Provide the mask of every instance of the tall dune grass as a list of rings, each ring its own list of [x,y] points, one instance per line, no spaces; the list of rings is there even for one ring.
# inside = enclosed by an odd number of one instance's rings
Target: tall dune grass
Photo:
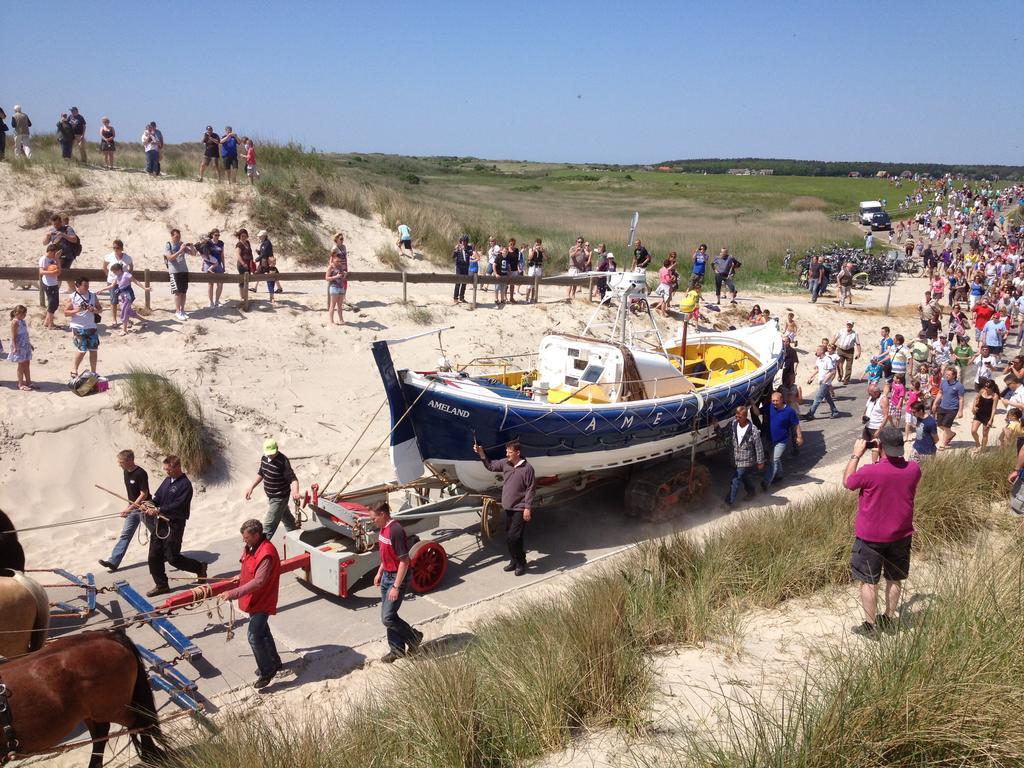
[[[734,768],[757,766],[808,768],[899,766],[1018,766],[1024,764],[1024,721],[1019,715],[1024,704],[1024,558],[1018,541],[1000,556],[984,547],[960,566],[948,563],[940,570],[936,594],[907,618],[907,625],[870,646],[851,639],[827,645],[804,670],[795,670],[791,681],[777,696],[732,699],[727,719],[712,732],[700,727],[636,764],[666,768]]]
[[[179,455],[187,471],[200,474],[212,465],[214,448],[204,421],[201,405],[196,397],[171,380],[148,369],[132,367],[123,383],[123,401],[126,408],[138,419],[141,431],[164,453]]]
[[[618,727],[634,732],[644,727],[652,680],[646,652],[665,643],[698,643],[717,635],[730,613],[752,607],[772,607],[788,599],[847,582],[855,496],[838,489],[779,511],[768,510],[742,519],[700,541],[687,535],[655,542],[577,582],[563,596],[538,600],[481,623],[463,651],[433,653],[395,668],[392,676],[342,714],[319,711],[301,725],[285,725],[258,715],[230,725],[217,739],[189,747],[174,763],[193,768],[325,766],[414,765],[478,768],[520,765],[566,745],[581,728]],[[957,692],[957,664],[975,676],[993,662],[1018,664],[1005,686],[987,689],[986,696],[1017,686],[1007,710],[975,710],[970,718],[979,728],[961,754],[975,756],[985,720],[998,720],[992,732],[1017,737],[1017,702],[1024,700],[1024,641],[1019,630],[1024,595],[1019,586],[1016,607],[1008,585],[980,626],[1001,635],[988,644],[978,636],[957,646],[956,634],[975,634],[964,621],[981,608],[980,597],[958,610],[937,644],[906,637],[882,666],[839,667],[832,690],[838,693],[853,685],[857,696],[852,704],[806,694],[800,717],[824,737],[829,760],[813,758],[819,742],[763,719],[764,741],[746,741],[759,733],[739,732],[725,748],[696,738],[684,746],[696,757],[689,765],[754,766],[911,764],[867,761],[873,744],[885,742],[892,755],[908,757],[906,732],[895,733],[905,703],[951,696],[941,705],[943,734],[952,735],[957,707],[973,701],[964,684]],[[966,470],[961,456],[941,456],[926,467],[917,499],[918,556],[933,556],[967,543],[992,520],[989,503],[1006,499],[1008,452],[992,452]],[[935,685],[923,699],[900,697],[901,665],[909,661]],[[870,707],[883,694],[889,696],[881,716],[875,717]],[[931,674],[926,663],[932,653],[941,655],[939,673]],[[992,753],[1016,755],[1017,741]],[[840,756],[847,747],[858,759],[848,764]],[[950,740],[945,745],[947,758],[960,753]],[[844,727],[862,741],[857,747]],[[924,726],[933,721],[914,712]]]

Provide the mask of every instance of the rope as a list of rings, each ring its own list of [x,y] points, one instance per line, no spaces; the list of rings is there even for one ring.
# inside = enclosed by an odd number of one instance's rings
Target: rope
[[[333,481],[355,449],[385,405],[387,404],[387,398],[385,398],[376,411],[366,424],[354,443],[326,483],[321,486],[325,492],[330,483]]]
[[[120,513],[114,513],[60,522],[44,525],[23,528],[16,530],[0,531],[0,535],[15,535],[32,531],[43,530],[98,521],[120,517]]]
[[[402,423],[423,396],[434,386],[435,382],[431,381],[421,392],[415,400],[395,423],[382,440],[378,444],[363,463],[349,479],[338,493],[339,495],[345,491],[362,469],[391,436],[394,432]]]

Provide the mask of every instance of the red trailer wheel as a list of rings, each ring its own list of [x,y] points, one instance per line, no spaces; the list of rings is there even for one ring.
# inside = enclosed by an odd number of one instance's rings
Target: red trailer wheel
[[[411,583],[412,590],[418,594],[426,593],[437,587],[445,575],[448,564],[448,555],[441,545],[433,541],[422,541],[416,543],[410,551],[410,556],[412,572]]]

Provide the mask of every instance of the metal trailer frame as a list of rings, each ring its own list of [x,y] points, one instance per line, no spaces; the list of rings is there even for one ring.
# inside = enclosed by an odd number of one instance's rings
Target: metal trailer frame
[[[85,592],[86,604],[84,608],[76,606],[68,602],[60,601],[51,604],[52,607],[59,609],[60,613],[50,613],[51,618],[74,618],[85,619],[96,610],[97,592],[94,575],[90,573],[78,576],[62,568],[47,569],[54,574],[67,580],[71,585],[81,587]]]

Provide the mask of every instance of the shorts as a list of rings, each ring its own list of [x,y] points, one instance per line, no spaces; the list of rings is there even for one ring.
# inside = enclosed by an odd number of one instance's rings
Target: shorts
[[[208,165],[212,163],[215,167],[219,167],[219,158],[216,154],[212,155],[204,155],[203,162],[204,164]]]
[[[62,269],[67,269],[71,268],[76,258],[75,256],[60,256],[60,264]]]
[[[576,267],[570,267],[568,270],[568,274],[571,275],[578,275],[580,270]]]
[[[533,277],[538,276],[542,276],[543,272],[542,266],[535,265],[528,267],[528,276]]]
[[[908,411],[904,413],[904,424],[911,428],[916,428],[917,424],[917,419],[913,412]]]
[[[238,168],[238,155],[233,155],[231,156],[225,156],[222,158],[223,162],[223,166],[225,170],[234,169]]]
[[[99,345],[99,336],[97,328],[82,329],[78,328],[73,328],[73,342],[76,349],[81,352],[86,352],[98,350]]]
[[[402,248],[407,248],[412,250],[412,239],[403,239],[399,241]]]
[[[851,574],[856,581],[876,585],[883,574],[888,581],[902,581],[909,577],[912,536],[892,542],[868,542],[855,537],[851,557]]]
[[[171,290],[172,294],[186,294],[189,286],[189,281],[188,272],[174,272],[169,273]]]
[[[952,427],[958,411],[952,410],[945,410],[940,408],[937,412],[936,417],[937,424],[939,427],[950,428]]]
[[[110,285],[108,289],[108,297],[111,304],[115,306],[118,302],[118,288],[114,285]]]
[[[997,357],[1001,357],[1003,350],[1003,345],[998,346],[994,346],[990,344],[988,347],[991,355]]]
[[[114,140],[101,140],[100,144],[100,148],[101,152],[116,152],[116,145]]]
[[[346,291],[344,286],[339,286],[333,283],[328,285],[329,291],[329,295],[338,295],[345,296]]]
[[[668,284],[660,283],[656,288],[653,294],[662,298],[666,301],[670,300],[671,294],[671,289]]]
[[[862,438],[866,441],[871,441],[875,439],[875,432],[877,432],[878,428],[873,428],[866,424],[862,428]]]
[[[253,178],[259,178],[259,173],[255,165],[249,165],[247,164],[245,168],[246,175]]]
[[[237,265],[237,270],[239,274],[247,274],[251,273],[250,268],[241,265]]]
[[[57,311],[59,304],[59,294],[60,288],[59,284],[50,286],[44,284],[43,288],[46,298],[46,311],[51,314],[55,313]]]

